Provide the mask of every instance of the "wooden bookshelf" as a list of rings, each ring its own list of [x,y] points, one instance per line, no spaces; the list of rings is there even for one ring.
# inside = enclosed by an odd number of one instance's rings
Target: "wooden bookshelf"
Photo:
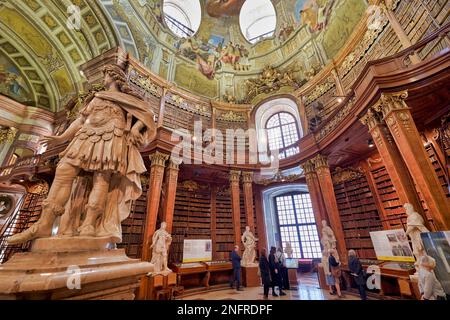
[[[361,258],[376,258],[369,232],[374,231],[383,230],[378,210],[367,180],[365,175],[357,178],[339,183],[334,184],[335,195],[342,224],[347,249],[352,249],[356,250]]]
[[[184,188],[182,184],[179,184],[177,190],[175,203],[172,238],[173,238],[170,250],[169,261],[175,263],[182,262],[183,246],[184,239],[207,239],[211,238],[211,194],[208,186],[202,186],[195,190]]]
[[[397,193],[393,185],[385,166],[381,166],[371,170],[370,174],[372,177],[375,184],[375,188],[377,192],[382,205],[385,211],[387,218],[387,222],[391,229],[403,228],[406,221],[406,214],[403,205],[400,201]]]
[[[133,258],[141,258],[142,249],[143,237],[145,221],[147,206],[147,195],[148,185],[146,184],[142,186],[143,191],[141,197],[137,200],[133,202],[130,214],[127,219],[122,222],[122,243],[116,245],[119,248],[124,248],[128,257]]]

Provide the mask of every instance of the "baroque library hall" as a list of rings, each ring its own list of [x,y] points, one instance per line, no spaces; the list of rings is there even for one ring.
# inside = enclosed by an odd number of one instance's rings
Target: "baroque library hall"
[[[137,300],[171,300],[168,306],[181,306],[177,314],[209,317],[222,311],[191,304],[227,299],[222,315],[274,315],[278,305],[311,300],[335,301],[350,300],[363,305],[363,300],[402,301],[422,305],[450,300],[450,0],[0,0],[0,300],[123,300],[138,305]]]

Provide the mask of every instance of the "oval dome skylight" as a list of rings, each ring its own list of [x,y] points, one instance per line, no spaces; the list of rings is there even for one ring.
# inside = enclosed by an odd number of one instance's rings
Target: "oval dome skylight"
[[[265,38],[272,37],[274,34],[276,26],[276,14],[274,6],[270,0],[246,0],[241,9],[240,16],[240,24],[241,30],[245,38],[251,43],[255,43]]]
[[[184,37],[185,38],[193,36],[198,30],[200,26],[201,20],[201,5],[199,0],[164,0],[163,5],[164,20],[168,28],[175,34],[180,37]]]

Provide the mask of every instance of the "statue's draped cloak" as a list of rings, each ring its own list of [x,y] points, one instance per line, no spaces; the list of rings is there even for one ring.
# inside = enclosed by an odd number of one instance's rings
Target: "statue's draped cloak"
[[[96,227],[96,237],[112,237],[115,242],[121,242],[122,238],[121,222],[129,216],[132,201],[137,200],[142,194],[140,175],[147,171],[141,155],[137,146],[129,143],[127,137],[125,137],[127,144],[126,151],[126,169],[123,174],[113,173],[111,180],[104,213],[101,216]],[[132,115],[133,121],[139,120],[144,124],[145,128],[141,131],[145,145],[149,143],[155,138],[156,132],[156,127],[150,107],[147,103],[131,95],[120,92],[113,92],[105,91],[96,93],[95,97],[112,102],[124,110],[127,115]],[[74,228],[74,221],[79,221],[80,210],[73,210],[76,203],[75,198],[72,197],[65,209],[69,211],[65,216],[68,217],[61,222],[61,233],[65,233],[69,234],[67,230]],[[81,188],[86,190],[86,182],[82,179],[76,179],[73,186],[73,193]],[[87,202],[86,196],[83,202]]]

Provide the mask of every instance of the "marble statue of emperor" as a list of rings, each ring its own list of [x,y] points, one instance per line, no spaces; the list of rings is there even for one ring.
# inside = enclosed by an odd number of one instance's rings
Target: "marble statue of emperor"
[[[148,104],[135,96],[126,84],[126,74],[117,64],[104,66],[103,72],[105,90],[96,93],[81,109],[78,117],[62,135],[44,137],[41,141],[61,143],[67,140],[71,141],[65,150],[61,153],[55,176],[47,197],[42,204],[42,213],[40,219],[28,229],[9,238],[8,244],[17,244],[38,238],[51,237],[53,224],[58,216],[63,216],[61,222],[65,221],[58,235],[69,237],[109,237],[113,243],[120,243],[122,238],[121,223],[129,214],[131,202],[139,197],[142,192],[140,176],[146,169],[139,148],[143,145],[150,143],[156,137],[156,127],[153,114]],[[77,188],[81,177],[89,176],[90,186],[81,193]],[[77,202],[79,209],[75,210]]]

